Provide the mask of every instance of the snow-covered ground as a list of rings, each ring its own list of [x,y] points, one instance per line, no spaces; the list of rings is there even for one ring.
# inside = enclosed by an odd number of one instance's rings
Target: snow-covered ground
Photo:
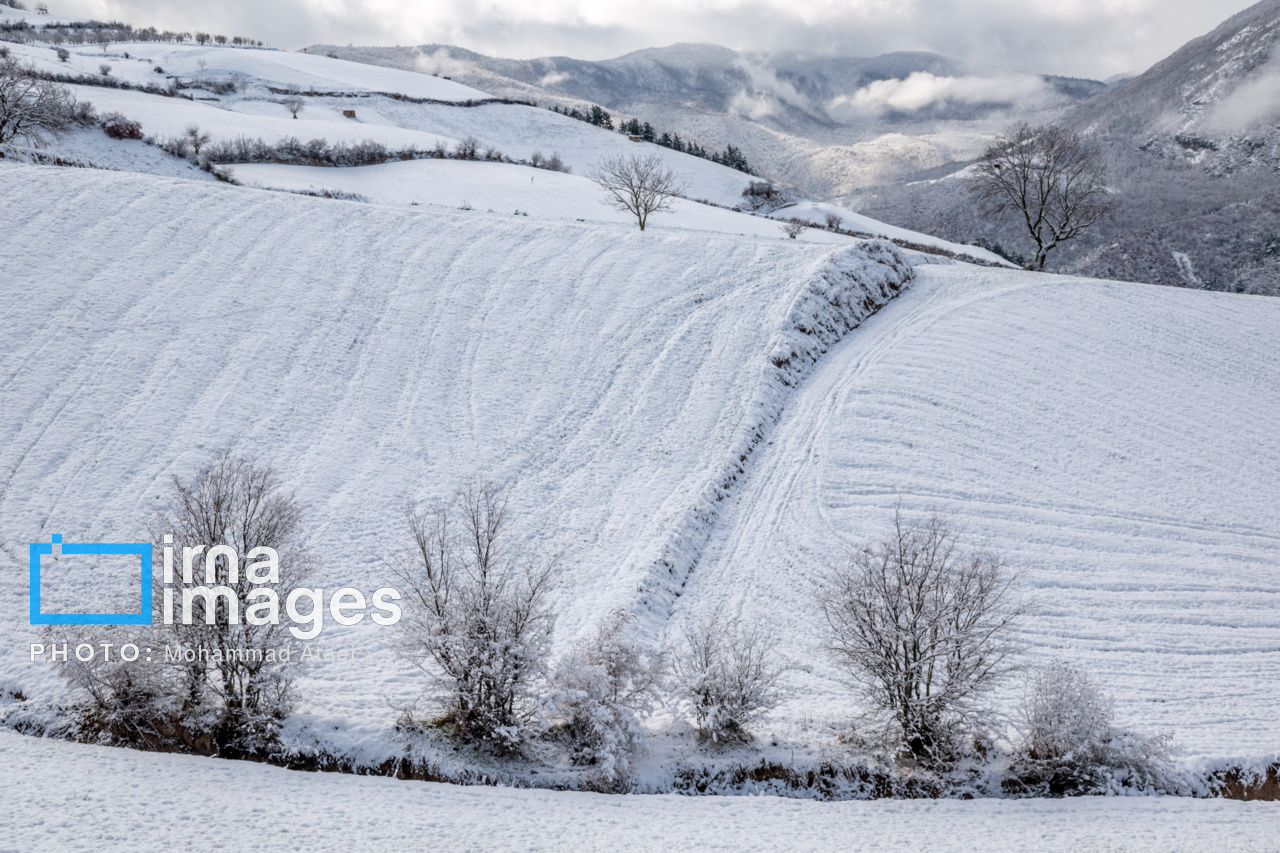
[[[396,781],[392,779],[290,771],[254,764],[44,741],[0,731],[0,761],[11,779],[21,779],[21,802],[0,807],[0,851],[181,849],[247,851],[338,849],[346,851],[710,851],[965,851],[1069,853],[1269,853],[1280,849],[1280,810],[1271,803],[1160,797],[1029,800],[818,802],[761,797],[620,796]],[[12,786],[0,798],[14,798]]]
[[[474,471],[516,480],[529,541],[567,553],[557,591],[562,645],[617,606],[641,611],[654,635],[672,642],[683,619],[722,606],[732,615],[763,616],[782,630],[799,670],[788,677],[793,696],[768,725],[794,741],[798,725],[846,720],[851,701],[819,654],[809,586],[820,562],[883,528],[899,495],[908,509],[946,508],[1024,569],[1023,588],[1042,605],[1023,632],[1033,659],[1058,654],[1089,666],[1118,697],[1123,722],[1176,733],[1184,761],[1274,758],[1278,744],[1273,673],[1280,661],[1278,482],[1280,389],[1280,303],[1262,298],[1057,278],[957,265],[919,265],[914,286],[821,358],[795,393],[777,385],[768,361],[779,346],[797,347],[789,321],[833,267],[857,262],[855,240],[838,245],[528,218],[479,210],[391,208],[120,173],[12,166],[0,169],[9,217],[0,259],[8,273],[3,322],[13,342],[3,353],[0,525],[5,613],[24,613],[26,544],[62,532],[71,541],[128,541],[140,534],[171,473],[185,472],[213,449],[233,442],[277,464],[311,507],[307,530],[323,561],[319,583],[375,588],[388,580],[383,558],[403,546],[404,500],[442,495]],[[421,684],[390,654],[391,632],[365,625],[326,629],[326,644],[360,648],[359,659],[310,671],[295,725],[330,731],[333,744],[384,755],[396,707],[412,702]],[[8,619],[0,652],[0,678],[30,695],[55,695],[54,668],[27,661],[25,619]],[[759,423],[767,434],[711,529],[698,510]],[[668,561],[689,576],[681,597],[652,579]]]
[[[463,203],[510,213],[517,209],[533,215],[614,222],[625,220],[600,202],[601,192],[585,179],[603,156],[654,152],[679,175],[687,197],[729,207],[738,205],[752,176],[693,156],[642,143],[541,108],[516,104],[452,105],[491,96],[439,77],[312,55],[269,50],[146,43],[65,47],[72,55],[61,63],[51,45],[12,44],[12,55],[48,73],[101,77],[100,66],[109,64],[111,77],[137,84],[167,86],[174,77],[193,87],[182,90],[195,100],[99,86],[71,85],[77,98],[91,102],[99,113],[118,112],[140,123],[145,134],[158,138],[179,137],[194,125],[218,143],[244,136],[274,144],[291,137],[303,143],[316,139],[352,144],[371,139],[393,150],[429,150],[441,143],[451,151],[461,139],[476,139],[482,152],[491,148],[519,161],[558,153],[576,178],[539,172],[516,179],[521,169],[504,164],[417,161],[356,168],[339,168],[253,164],[232,166],[236,178],[251,185],[292,190],[326,189],[358,194],[379,203]],[[117,144],[103,138],[96,156],[86,150],[81,133],[72,144],[55,141],[50,148],[67,158],[108,167],[173,174],[173,168],[148,168],[143,158],[131,153],[138,143]],[[713,208],[696,213],[693,202],[678,202],[688,228],[780,238],[776,225],[760,219]],[[1003,263],[989,252],[889,226],[828,204],[812,220],[832,210],[858,231],[933,246],[990,263]],[[340,94],[306,96],[304,109],[294,119],[280,103],[281,89]],[[236,92],[219,94],[201,87],[223,81],[235,82]],[[453,103],[414,103],[391,95]],[[829,241],[815,229],[804,239]]]
[[[692,576],[675,616],[714,610],[782,623],[794,657],[814,667],[813,694],[795,702],[795,711],[839,708],[840,686],[813,643],[811,594],[814,575],[848,548],[883,533],[899,498],[906,512],[950,511],[973,540],[990,542],[1023,574],[1021,586],[1039,607],[1022,632],[1032,660],[1060,656],[1092,670],[1117,697],[1119,717],[1139,728],[1172,730],[1184,757],[1275,756],[1280,748],[1279,685],[1261,673],[1280,672],[1280,353],[1280,304],[1271,299],[953,266],[924,266],[912,288],[827,355],[787,408]]]
[[[514,157],[560,152],[572,175],[501,163],[422,159],[349,169],[244,164],[231,187],[143,142],[108,141],[97,129],[76,131],[46,152],[121,171],[0,164],[0,699],[19,693],[41,708],[65,695],[55,665],[29,661],[27,545],[61,532],[69,542],[138,541],[170,481],[230,444],[276,466],[307,505],[306,536],[320,563],[315,586],[373,589],[391,581],[386,562],[405,546],[404,502],[443,496],[475,473],[513,481],[521,539],[534,548],[565,553],[554,588],[558,652],[617,607],[631,610],[651,637],[672,649],[686,620],[712,612],[766,620],[783,638],[789,699],[760,726],[759,755],[830,757],[835,731],[857,710],[819,651],[811,583],[824,562],[885,529],[892,509],[944,511],[1010,558],[1038,609],[1019,629],[1031,662],[1058,655],[1090,669],[1117,698],[1119,721],[1141,731],[1172,730],[1183,766],[1269,762],[1280,756],[1280,476],[1280,300],[983,269],[812,229],[789,241],[774,220],[681,200],[642,234],[585,177],[599,155],[640,150],[624,137],[531,106],[413,104],[369,92],[468,99],[438,78],[282,52],[147,45],[76,48],[75,63],[113,62],[120,77],[238,75],[238,93],[205,102],[82,85],[76,94],[140,120],[148,134],[177,135],[194,123],[218,138],[291,136],[426,147],[471,136]],[[57,813],[0,808],[0,850],[84,845],[122,849],[184,831],[162,815],[184,790],[209,790],[226,847],[280,846],[267,821],[330,839],[344,820],[354,846],[535,849],[628,847],[1085,850],[1272,849],[1276,816],[1261,805],[1146,799],[1110,802],[794,804],[768,798],[705,800],[458,789],[24,740],[0,731],[0,765],[18,769],[30,802],[56,801]],[[324,646],[355,649],[355,658],[305,668],[286,735],[375,762],[402,749],[393,721],[425,686],[392,652],[396,632],[369,624],[325,627]],[[735,205],[751,176],[649,145],[704,199]],[[771,216],[841,217],[844,227],[918,243],[948,244],[805,200]],[[668,707],[650,721],[656,748],[639,776],[696,748]],[[287,117],[267,84],[345,90],[360,97],[311,97],[298,121]],[[270,192],[254,187],[356,193],[373,204]],[[150,820],[110,821],[136,794]],[[47,47],[14,46],[15,54],[53,63]],[[267,789],[298,819],[272,818]]]

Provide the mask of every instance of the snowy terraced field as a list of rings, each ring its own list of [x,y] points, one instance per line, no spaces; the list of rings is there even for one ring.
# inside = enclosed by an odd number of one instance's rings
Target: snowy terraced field
[[[403,537],[399,509],[407,499],[441,496],[474,471],[519,479],[528,540],[567,554],[558,596],[561,644],[616,607],[642,608],[651,633],[670,641],[685,618],[719,608],[784,626],[789,656],[808,669],[789,676],[794,698],[775,713],[773,726],[790,733],[796,720],[841,721],[848,699],[817,652],[810,583],[821,562],[883,529],[900,495],[907,510],[950,509],[971,532],[1009,554],[1041,609],[1023,632],[1034,659],[1057,654],[1090,666],[1119,697],[1122,719],[1141,727],[1173,729],[1186,761],[1275,756],[1274,683],[1257,677],[1279,665],[1277,482],[1280,398],[1280,302],[924,263],[912,288],[825,355],[793,395],[770,379],[766,356],[785,340],[788,313],[852,248],[593,224],[549,223],[476,210],[415,212],[140,176],[10,166],[0,172],[13,215],[1,261],[12,274],[3,322],[17,344],[4,352],[3,493],[4,606],[22,611],[26,544],[59,531],[80,542],[138,536],[168,477],[231,442],[273,460],[306,498],[325,585],[379,586]],[[325,636],[369,650],[363,661],[312,672],[299,720],[344,730],[337,742],[380,752],[396,705],[413,700],[415,682],[388,652],[390,637],[367,626]],[[767,434],[711,529],[691,516],[760,417]],[[51,673],[18,653],[29,628],[8,623],[2,676],[27,691],[54,690]],[[652,585],[654,566],[674,563],[676,586]]]
[[[1185,757],[1273,757],[1280,746],[1279,684],[1260,674],[1280,672],[1280,306],[1268,299],[950,266],[924,266],[911,289],[826,356],[786,410],[694,574],[677,613],[725,612],[787,621],[794,657],[814,664],[819,697],[798,701],[794,710],[838,707],[839,685],[813,648],[810,598],[814,574],[845,549],[882,534],[899,499],[908,513],[950,512],[971,537],[1002,551],[1023,574],[1022,587],[1039,605],[1022,636],[1034,660],[1059,656],[1090,668],[1117,695],[1119,716],[1137,726],[1174,731]]]
[[[461,139],[475,139],[483,152],[492,149],[517,160],[558,153],[575,178],[540,171],[516,181],[518,170],[491,163],[422,161],[353,168],[236,164],[229,170],[248,185],[304,191],[323,189],[360,194],[375,202],[462,204],[553,217],[618,222],[626,220],[601,202],[600,190],[585,180],[603,156],[657,153],[679,176],[686,197],[729,207],[738,205],[752,176],[699,158],[642,143],[541,108],[516,104],[455,105],[491,96],[442,78],[304,54],[277,51],[152,44],[117,44],[104,51],[95,47],[72,47],[69,62],[59,63],[51,46],[13,45],[14,56],[48,73],[99,76],[99,65],[109,64],[113,78],[165,87],[173,77],[194,85],[183,92],[196,100],[90,85],[70,86],[78,99],[90,101],[100,114],[116,111],[140,123],[145,134],[161,139],[182,136],[190,126],[198,127],[218,143],[245,137],[273,144],[289,138],[351,144],[373,139],[395,152],[412,147],[424,152],[442,144],[451,151]],[[805,204],[803,215],[818,223],[826,212],[835,212],[858,231],[937,247],[993,264],[1002,260],[984,249],[956,244],[890,226],[832,206]],[[780,238],[778,228],[768,221],[703,206],[676,227]],[[115,168],[138,169],[140,143],[103,143],[100,151],[87,150],[77,133],[70,143],[54,145],[75,160]],[[306,96],[305,107],[295,120],[280,103],[280,90],[289,87],[334,95]],[[204,86],[231,80],[239,86],[235,93],[215,95]],[[827,242],[831,236],[810,230],[803,238]],[[680,200],[677,207],[690,213],[699,209],[693,202]],[[172,174],[175,168],[152,165],[142,170]],[[430,99],[433,103],[416,103],[387,96]]]
[[[856,708],[821,653],[812,589],[820,568],[886,528],[897,503],[910,515],[939,509],[1011,560],[1036,611],[1018,629],[1031,663],[1058,656],[1088,668],[1117,698],[1117,720],[1144,732],[1171,730],[1179,763],[1191,769],[1280,758],[1280,300],[984,269],[814,229],[785,240],[775,221],[681,199],[642,234],[585,177],[600,154],[658,150],[698,198],[736,205],[750,176],[527,106],[410,104],[371,91],[457,101],[484,95],[436,78],[284,52],[111,45],[119,77],[239,75],[239,94],[204,102],[82,85],[76,94],[141,121],[147,133],[177,135],[193,122],[220,140],[241,135],[428,146],[472,136],[516,158],[559,151],[572,175],[501,163],[419,160],[352,168],[243,163],[231,187],[143,142],[113,142],[89,128],[50,145],[49,153],[121,171],[0,164],[0,613],[0,670],[0,697],[21,694],[43,713],[66,695],[53,665],[29,662],[27,544],[61,533],[70,541],[139,541],[169,482],[230,444],[276,466],[307,505],[306,537],[320,562],[315,586],[382,587],[406,539],[405,502],[445,496],[473,474],[514,481],[519,536],[529,547],[564,554],[554,588],[557,653],[618,607],[633,611],[643,632],[671,650],[687,621],[714,612],[773,625],[791,662],[787,701],[760,726],[759,756],[824,760]],[[617,797],[405,783],[43,742],[0,731],[0,765],[21,774],[25,798],[61,809],[0,808],[0,849],[152,847],[190,833],[163,817],[183,791],[204,789],[219,832],[208,848],[263,849],[347,833],[350,849],[720,849],[1279,850],[1271,806],[1152,798],[1079,802],[799,803],[770,798]],[[325,627],[325,646],[355,649],[356,659],[306,667],[285,736],[374,763],[402,751],[394,720],[424,685],[392,652],[396,632],[366,623]],[[640,790],[694,750],[688,728],[665,709],[649,720],[654,749],[638,774]],[[804,200],[773,217],[842,218],[844,228],[979,253]],[[295,121],[266,87],[292,84],[360,96],[311,98]],[[78,47],[72,63],[91,73],[102,51]],[[318,189],[358,194],[370,203],[299,196]],[[293,813],[288,839],[271,835],[279,811]],[[14,46],[48,66],[46,47]]]

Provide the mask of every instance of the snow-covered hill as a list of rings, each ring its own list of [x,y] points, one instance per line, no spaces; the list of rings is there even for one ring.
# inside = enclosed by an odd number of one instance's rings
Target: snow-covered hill
[[[386,204],[468,205],[510,213],[574,220],[620,222],[625,218],[607,206],[588,177],[602,157],[654,152],[669,165],[686,188],[675,215],[666,220],[678,227],[783,238],[775,222],[723,209],[744,206],[743,192],[754,177],[707,160],[622,136],[532,105],[500,102],[487,93],[442,78],[304,53],[160,43],[121,43],[102,48],[70,45],[68,61],[59,61],[54,46],[36,42],[11,44],[10,54],[45,74],[78,81],[67,88],[102,114],[119,113],[139,123],[152,142],[180,139],[194,127],[214,145],[253,139],[306,151],[317,143],[353,146],[372,141],[388,149],[380,165],[355,168],[231,162],[225,171],[254,186],[301,192],[330,191]],[[210,176],[141,142],[108,140],[99,130],[82,130],[15,154],[44,163],[57,159],[78,164],[208,180]],[[826,206],[843,220],[845,228],[997,264],[1003,260],[980,248],[954,244]],[[481,155],[526,163],[538,156],[558,155],[572,174],[563,174],[509,163],[481,161],[400,160],[401,152],[454,151],[461,140],[473,140]],[[849,244],[849,238],[807,229],[799,240]],[[305,105],[295,118],[280,102],[291,93],[300,93]],[[774,218],[798,216],[798,207],[773,211]],[[799,215],[821,226],[821,216]],[[133,88],[117,88],[112,81],[123,81]],[[664,228],[661,215],[652,224]]]
[[[1105,88],[1100,82],[1022,74],[977,75],[953,60],[931,53],[894,53],[873,57],[738,52],[713,44],[681,44],[639,51],[599,63],[558,56],[518,60],[489,57],[455,46],[433,44],[414,47],[315,46],[309,49],[371,64],[444,75],[497,94],[571,106],[595,104],[717,148],[733,144],[766,176],[797,186],[803,193],[825,200],[956,160],[972,158],[1015,106],[1020,115],[1051,115]]]
[[[1117,696],[1119,720],[1140,730],[1171,729],[1184,766],[1275,761],[1280,739],[1273,712],[1280,651],[1280,430],[1280,301],[1032,274],[956,263],[936,252],[994,256],[802,198],[758,216],[736,209],[752,176],[531,106],[488,102],[487,92],[425,74],[276,51],[136,43],[73,48],[66,64],[39,43],[9,47],[50,74],[110,74],[132,84],[172,85],[173,94],[73,83],[77,97],[136,120],[161,143],[196,126],[213,146],[248,137],[272,146],[290,138],[423,150],[472,138],[506,159],[393,158],[358,168],[275,162],[230,163],[238,187],[144,140],[111,140],[92,127],[42,146],[11,146],[0,166],[0,330],[0,702],[43,709],[64,694],[55,666],[29,660],[27,545],[60,532],[70,541],[130,541],[142,536],[170,481],[231,444],[275,466],[308,506],[306,537],[319,562],[316,586],[372,589],[389,582],[387,560],[406,546],[405,501],[444,496],[474,474],[512,481],[521,540],[563,557],[554,587],[557,653],[619,607],[636,615],[639,630],[671,650],[686,620],[713,612],[765,619],[783,637],[788,698],[763,724],[756,749],[781,761],[794,748],[820,762],[857,708],[819,651],[811,585],[822,564],[885,528],[893,508],[946,510],[1020,567],[1019,591],[1040,605],[1020,630],[1031,662],[1059,656],[1086,666]],[[396,632],[367,623],[325,628],[325,645],[355,649],[356,658],[306,668],[285,736],[375,762],[400,753],[396,718],[425,685],[392,651]],[[644,232],[605,204],[587,175],[602,154],[657,152],[690,189]],[[667,708],[649,723],[658,741],[649,768],[686,757],[693,741]],[[788,240],[776,218],[823,222],[831,215],[847,230],[928,247],[930,255],[813,227]],[[561,154],[570,173],[527,166],[534,152]],[[296,87],[305,105],[295,120],[279,101]],[[39,751],[3,746],[24,762]]]
[[[6,165],[0,171],[9,218],[0,257],[7,274],[3,324],[13,343],[3,354],[0,526],[4,612],[26,612],[25,545],[59,531],[75,542],[139,536],[169,474],[186,471],[214,448],[234,443],[276,464],[309,504],[308,537],[324,559],[319,583],[375,587],[387,578],[378,558],[403,545],[403,501],[440,495],[475,471],[518,480],[522,529],[531,542],[567,553],[556,595],[561,645],[617,606],[640,612],[651,635],[671,640],[683,618],[720,605],[785,626],[790,656],[807,667],[788,678],[793,697],[769,724],[793,736],[800,721],[843,719],[850,701],[818,655],[808,587],[819,561],[881,529],[894,502],[949,509],[1016,559],[1043,609],[1024,634],[1036,657],[1061,653],[1095,667],[1132,723],[1173,728],[1196,760],[1272,757],[1276,739],[1266,672],[1277,664],[1277,493],[1279,361],[1280,302],[923,263],[915,287],[837,344],[843,331],[906,279],[901,259],[874,244],[825,245],[667,228],[642,234],[626,224],[555,222],[478,210],[399,209],[121,173]],[[326,634],[326,642],[360,648],[359,662],[314,669],[304,681],[296,723],[360,750],[388,750],[395,707],[413,700],[419,685],[389,651],[390,635],[367,625]],[[6,619],[0,678],[32,698],[57,691],[53,669],[27,661],[24,622]]]

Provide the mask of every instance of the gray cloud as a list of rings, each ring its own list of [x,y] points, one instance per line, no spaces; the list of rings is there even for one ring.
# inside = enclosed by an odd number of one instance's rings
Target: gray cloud
[[[1102,78],[1121,72],[1141,71],[1192,38],[1211,29],[1229,15],[1252,4],[1249,0],[1120,0],[814,0],[800,5],[789,0],[652,0],[643,4],[619,4],[606,0],[489,0],[484,4],[454,0],[258,0],[53,0],[54,12],[126,20],[135,24],[248,35],[288,49],[312,43],[399,44],[448,43],[495,55],[523,58],[560,54],[595,60],[680,41],[712,42],[740,50],[788,50],[868,56],[895,50],[931,50],[964,60],[976,69],[1011,69]]]

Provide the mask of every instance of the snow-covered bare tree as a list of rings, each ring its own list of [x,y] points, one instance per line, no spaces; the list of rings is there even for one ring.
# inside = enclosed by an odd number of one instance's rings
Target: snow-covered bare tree
[[[783,233],[790,239],[796,239],[806,229],[807,225],[799,221],[789,221],[779,226]]]
[[[305,101],[298,94],[291,94],[281,99],[280,103],[291,114],[292,118],[296,120],[299,114],[305,108]]]
[[[273,650],[278,654],[233,654],[220,661],[198,659],[182,663],[182,697],[191,713],[208,712],[212,720],[211,733],[220,752],[242,755],[258,753],[274,739],[280,721],[289,713],[293,677],[291,661],[279,660],[279,650],[299,646],[286,621],[278,618],[291,593],[300,588],[313,568],[313,561],[301,540],[303,509],[295,494],[285,489],[275,469],[226,449],[186,479],[175,476],[170,485],[168,506],[150,525],[154,542],[167,542],[171,534],[178,563],[184,548],[200,548],[204,564],[188,578],[176,566],[172,583],[174,624],[164,627],[179,646],[194,649]],[[203,586],[215,590],[213,595],[187,594],[190,589]],[[307,595],[317,614],[323,603]],[[276,614],[275,624],[257,617]],[[160,572],[155,573],[158,586],[164,581]]]
[[[686,192],[686,186],[655,152],[648,154],[618,155],[602,158],[589,176],[606,194],[608,203],[617,210],[630,213],[637,218],[640,230],[644,231],[650,215],[657,212],[670,211],[673,199]]]
[[[779,660],[776,637],[760,622],[732,624],[717,612],[688,624],[684,631],[684,648],[672,658],[678,692],[691,708],[701,736],[715,742],[744,742],[752,739],[747,728],[783,701],[779,682],[788,668]]]
[[[558,662],[552,681],[553,690],[544,703],[560,735],[569,745],[573,764],[593,767],[596,786],[609,790],[626,790],[636,757],[645,749],[645,735],[639,717],[650,712],[658,696],[660,679],[665,669],[663,655],[637,639],[631,629],[632,616],[621,610],[607,617],[586,640],[574,644],[568,654]]]
[[[1088,144],[1077,134],[1056,125],[1033,127],[1024,120],[1012,125],[987,147],[976,166],[970,186],[984,209],[997,215],[1012,211],[1021,221],[1036,247],[1032,268],[1039,270],[1044,268],[1048,254],[1059,245],[1081,235],[1113,209],[1106,187],[1106,169],[1100,152]]]
[[[1081,669],[1056,659],[1034,671],[1028,681],[1020,714],[1023,742],[1016,758],[1010,787],[1025,793],[1060,795],[1107,790],[1112,784],[1143,788],[1166,788],[1170,775],[1167,735],[1141,736],[1114,726],[1114,700]]]
[[[211,135],[207,132],[201,130],[197,124],[190,124],[184,130],[183,145],[189,157],[193,160],[198,158],[202,150],[211,140]]]
[[[458,491],[451,503],[410,509],[407,514],[413,544],[409,556],[391,565],[404,585],[406,602],[402,651],[406,658],[429,675],[445,713],[441,719],[458,739],[500,752],[518,751],[536,711],[537,692],[546,674],[548,650],[555,619],[547,600],[556,558],[542,559],[526,553],[513,542],[509,489],[489,481],[473,481]]]
[[[75,99],[66,88],[37,77],[34,68],[9,57],[0,59],[0,145],[18,138],[37,141],[47,135],[60,135],[72,127]]]
[[[1001,557],[984,549],[962,551],[958,534],[944,517],[936,514],[912,525],[895,510],[891,535],[850,555],[845,563],[830,568],[818,587],[818,601],[826,623],[826,646],[831,656],[884,720],[887,739],[924,764],[946,761],[963,749],[963,737],[984,734],[989,712],[982,700],[993,686],[1010,671],[1017,648],[1008,635],[1011,624],[1027,610],[1011,594],[1012,577]]]

